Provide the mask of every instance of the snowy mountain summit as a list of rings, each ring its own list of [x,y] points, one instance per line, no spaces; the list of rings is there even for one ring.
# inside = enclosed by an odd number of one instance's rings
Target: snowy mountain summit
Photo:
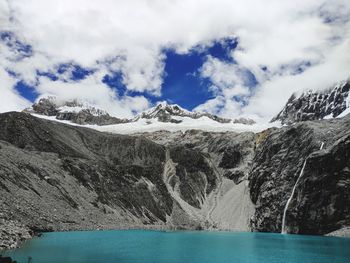
[[[124,123],[129,121],[125,119],[120,119],[109,115],[106,111],[102,110],[88,104],[88,103],[77,100],[63,101],[59,101],[56,97],[52,96],[42,97],[30,107],[23,111],[26,112],[43,116],[53,117],[58,120],[62,120],[67,121],[78,124],[83,125],[91,124],[92,125],[107,125]]]
[[[307,91],[298,96],[294,94],[290,97],[286,104],[280,113],[271,120],[270,122],[279,121],[283,124],[287,124],[288,125],[296,122],[305,121],[344,117],[343,116],[350,112],[350,99],[349,95],[350,87],[350,80],[339,83],[333,87],[322,91]]]
[[[176,104],[169,104],[165,102],[160,103],[146,111],[143,112],[132,119],[122,119],[112,116],[107,112],[90,105],[85,102],[77,100],[64,101],[60,101],[55,97],[50,96],[40,98],[30,107],[24,110],[24,112],[34,114],[40,117],[48,117],[81,125],[97,125],[101,126],[119,124],[128,124],[136,126],[141,123],[147,125],[151,123],[159,123],[160,126],[166,123],[173,124],[188,123],[192,123],[194,128],[197,123],[201,123],[209,121],[219,124],[230,124],[228,123],[251,125],[256,122],[252,120],[243,118],[233,120],[202,112],[192,112],[185,109]]]
[[[219,117],[208,113],[200,112],[192,112],[185,109],[176,104],[169,104],[163,101],[154,107],[142,113],[135,118],[134,121],[138,121],[140,119],[156,119],[161,122],[182,123],[182,118],[180,117],[185,117],[194,119],[198,119],[204,117],[206,117],[217,122],[222,123],[229,123],[233,120],[226,118]],[[255,121],[247,119],[244,124],[253,124]],[[241,122],[235,119],[235,123],[243,123],[243,118]]]

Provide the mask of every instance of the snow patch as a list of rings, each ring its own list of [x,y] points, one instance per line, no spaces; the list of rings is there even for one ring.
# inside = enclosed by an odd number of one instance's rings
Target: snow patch
[[[53,116],[46,116],[32,113],[33,116],[40,118],[75,126],[79,126],[94,129],[99,131],[120,134],[129,134],[160,131],[163,130],[173,132],[181,131],[184,132],[188,130],[201,130],[211,132],[253,132],[257,133],[272,127],[281,127],[280,122],[269,123],[265,124],[258,124],[248,125],[237,123],[219,123],[205,116],[195,119],[188,117],[183,117],[177,116],[176,119],[183,121],[180,123],[169,123],[161,122],[156,119],[140,119],[134,122],[100,126],[96,125],[81,125],[63,120],[58,120]]]

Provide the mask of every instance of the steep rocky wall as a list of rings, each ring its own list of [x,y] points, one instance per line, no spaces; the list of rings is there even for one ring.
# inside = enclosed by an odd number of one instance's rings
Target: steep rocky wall
[[[314,120],[318,120],[322,119],[326,117],[336,117],[339,115],[349,107],[348,103],[348,99],[350,87],[350,81],[345,81],[340,83],[329,89],[321,91],[308,91],[298,96],[294,94],[290,97],[286,104],[280,113],[270,121],[279,121],[283,124],[290,124],[303,121]]]
[[[349,119],[342,120],[306,122],[281,129],[272,129],[265,132],[265,138],[257,147],[252,168],[249,177],[250,194],[256,210],[251,222],[252,229],[256,231],[280,232],[284,208],[301,171],[304,161],[308,159],[304,171],[296,188],[296,193],[293,197],[291,205],[287,212],[286,225],[289,233],[325,234],[337,229],[342,225],[349,226],[350,222],[346,221],[346,212],[350,204],[350,198],[345,194],[340,194],[338,190],[345,191],[350,180],[345,171],[346,163],[342,161],[342,166],[334,166],[339,158],[346,158],[345,152],[348,148],[344,145],[344,153],[332,151],[334,154],[328,154],[328,161],[321,157],[317,157],[334,148],[334,144],[339,145],[338,140],[349,135]],[[333,205],[341,206],[341,209],[335,209],[340,215],[333,217],[326,214]],[[338,184],[345,184],[344,188],[338,189]],[[320,150],[321,143],[324,143],[324,150]],[[333,182],[326,186],[324,182]]]
[[[302,176],[290,209],[287,219],[290,222],[288,226],[290,232],[308,234],[326,234],[350,225],[350,135],[347,135],[337,141],[327,149],[313,153],[308,157],[305,168],[305,175]]]
[[[215,184],[209,182],[207,189],[214,189],[210,192],[202,194],[202,202],[192,203],[198,210],[190,213],[200,214],[204,223],[204,228],[213,228],[238,231],[250,231],[250,219],[254,212],[254,206],[251,201],[248,183],[248,176],[251,166],[258,136],[253,133],[220,132],[216,133],[196,130],[190,130],[185,132],[171,132],[163,131],[141,134],[146,138],[169,147],[176,147],[180,146],[185,147],[186,151],[193,150],[201,152],[206,156],[206,166],[193,162],[193,158],[188,158],[189,165],[193,166],[193,170],[204,171],[208,169],[207,166],[213,169],[214,174],[209,177],[215,179]],[[196,185],[203,185],[207,181],[199,181],[197,177]],[[185,157],[184,151],[180,153],[181,158]],[[192,187],[193,184],[187,184]]]

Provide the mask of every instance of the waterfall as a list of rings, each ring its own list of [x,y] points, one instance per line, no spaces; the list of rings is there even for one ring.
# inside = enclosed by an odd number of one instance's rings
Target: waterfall
[[[291,194],[288,200],[287,201],[286,205],[284,209],[282,223],[282,229],[281,233],[284,234],[286,234],[287,233],[285,229],[285,225],[286,215],[289,205],[292,199],[297,185],[303,173],[307,160],[308,159],[306,159],[303,164],[301,171],[297,180],[294,186]]]
[[[324,142],[322,142],[320,148],[320,150],[322,150],[324,145]]]
[[[288,200],[287,201],[286,205],[284,209],[282,221],[282,228],[281,232],[282,234],[286,234],[287,232],[285,229],[286,215],[289,205],[294,195],[295,190],[301,177],[302,177],[307,160],[306,158],[304,162],[298,178],[292,190],[292,192]],[[321,151],[324,145],[324,142],[322,142],[320,148]]]

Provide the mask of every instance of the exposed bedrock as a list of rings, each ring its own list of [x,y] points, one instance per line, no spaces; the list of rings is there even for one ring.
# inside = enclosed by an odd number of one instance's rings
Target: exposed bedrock
[[[325,150],[312,153],[308,158],[305,168],[305,176],[301,177],[300,183],[291,207],[288,219],[290,222],[289,227],[291,232],[295,233],[316,234],[326,234],[350,225],[350,135],[346,135]]]
[[[286,226],[289,233],[316,234],[325,234],[350,224],[348,211],[350,206],[349,191],[350,176],[347,172],[349,146],[346,142],[349,135],[349,119],[340,120],[305,122],[289,127],[268,130],[263,134],[266,138],[257,148],[249,178],[250,192],[256,210],[251,222],[252,229],[258,231],[265,231],[280,232],[284,208],[300,173],[303,163],[307,159],[305,169],[297,185],[296,190],[286,215]],[[319,149],[322,143],[324,143],[323,151]]]

